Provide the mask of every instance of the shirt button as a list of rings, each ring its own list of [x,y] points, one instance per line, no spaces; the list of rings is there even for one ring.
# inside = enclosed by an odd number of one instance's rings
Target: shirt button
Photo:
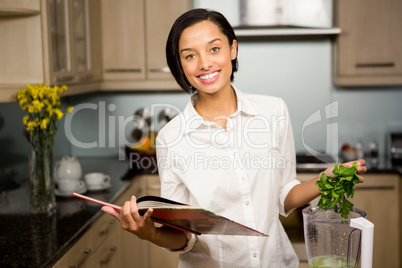
[[[246,204],[247,207],[249,204],[248,200],[245,204]]]
[[[255,254],[254,252],[253,257],[256,258],[257,256],[256,252]]]

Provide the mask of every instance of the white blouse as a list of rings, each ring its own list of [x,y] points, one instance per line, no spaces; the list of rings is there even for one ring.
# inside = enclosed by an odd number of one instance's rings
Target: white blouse
[[[284,201],[289,191],[300,182],[296,180],[294,143],[291,123],[286,105],[282,99],[270,96],[245,94],[235,88],[238,104],[238,110],[228,118],[226,131],[217,124],[203,119],[195,110],[193,106],[197,98],[193,96],[183,111],[166,125],[158,134],[156,142],[159,174],[161,181],[161,196],[194,206],[199,206],[269,235],[269,237],[214,235],[191,236],[187,245],[179,259],[179,267],[298,267],[298,259],[288,238],[279,220],[279,213],[286,216],[290,211],[284,211]]]

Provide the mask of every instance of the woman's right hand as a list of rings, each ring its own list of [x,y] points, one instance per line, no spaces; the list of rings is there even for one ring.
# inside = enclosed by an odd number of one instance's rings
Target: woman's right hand
[[[119,212],[112,208],[107,206],[102,207],[103,211],[113,216],[120,221],[122,228],[129,232],[130,232],[142,239],[152,241],[155,237],[157,231],[151,216],[153,212],[153,209],[149,209],[142,217],[139,213],[135,196],[132,196],[130,201],[126,201]]]

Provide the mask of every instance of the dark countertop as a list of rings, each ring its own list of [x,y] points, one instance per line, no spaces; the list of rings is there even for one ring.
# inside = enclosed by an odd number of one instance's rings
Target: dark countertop
[[[28,172],[19,172],[19,187],[5,191],[0,191],[0,267],[52,267],[89,228],[92,223],[102,214],[101,206],[75,197],[56,197],[56,212],[51,216],[39,216],[31,215],[29,211],[29,189]],[[85,195],[109,202],[113,202],[129,185],[129,181],[125,179],[129,166],[128,161],[119,161],[115,158],[79,159],[84,174],[90,172],[102,172],[111,176],[112,186],[108,189],[96,192],[87,191]],[[28,170],[26,165],[22,163],[18,170]]]
[[[384,157],[380,156],[382,157],[379,157],[377,167],[373,167],[371,159],[370,157],[365,157],[366,162],[367,172],[369,174],[378,174],[380,173],[385,174],[383,173],[390,174],[402,174],[402,168],[401,166],[397,167],[393,166],[391,162],[388,158]],[[312,167],[306,168],[305,165],[297,165],[296,169],[297,173],[314,173],[318,174],[326,169],[325,168],[325,167],[316,168]],[[340,156],[339,162],[341,163],[346,162]],[[331,162],[327,165],[330,166]]]

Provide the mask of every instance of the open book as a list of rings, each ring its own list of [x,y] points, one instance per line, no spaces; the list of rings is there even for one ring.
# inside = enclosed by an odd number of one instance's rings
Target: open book
[[[156,222],[163,225],[199,235],[203,234],[230,235],[264,236],[268,236],[268,235],[236,222],[199,207],[194,207],[157,196],[144,196],[137,199],[137,203],[141,216],[146,212],[148,208],[153,208],[153,213],[151,218]],[[122,208],[116,205],[75,193],[70,194],[72,195],[93,202],[119,210]]]

